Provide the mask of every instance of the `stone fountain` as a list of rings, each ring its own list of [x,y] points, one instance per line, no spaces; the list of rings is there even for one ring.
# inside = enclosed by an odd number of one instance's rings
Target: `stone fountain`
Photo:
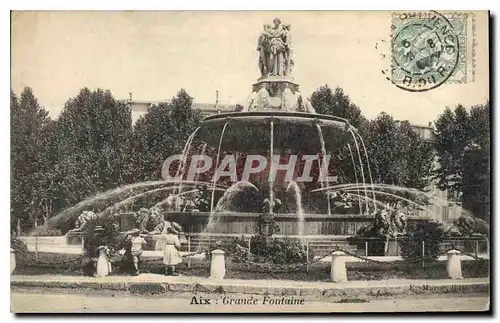
[[[369,212],[366,189],[371,183],[371,175],[364,145],[356,129],[345,119],[333,116],[317,114],[309,99],[300,93],[299,86],[292,75],[294,65],[293,48],[291,41],[291,26],[282,23],[280,19],[275,18],[272,25],[265,24],[258,38],[257,49],[259,53],[258,66],[261,74],[253,85],[247,105],[239,112],[214,115],[205,119],[200,128],[196,130],[186,145],[183,160],[188,162],[192,155],[210,151],[212,159],[216,161],[215,166],[219,165],[225,154],[232,154],[238,156],[250,154],[260,154],[268,161],[264,176],[250,180],[263,196],[254,208],[236,212],[232,209],[222,210],[216,208],[218,197],[213,191],[210,211],[193,213],[187,216],[178,212],[170,212],[180,223],[184,217],[187,231],[198,232],[208,221],[211,233],[252,234],[254,226],[263,230],[267,236],[277,232],[270,223],[277,223],[281,233],[289,235],[306,234],[330,235],[335,234],[354,234],[356,229],[354,222],[369,222],[372,218]],[[328,169],[330,155],[339,147],[345,147],[349,144],[353,165],[359,172],[358,184],[362,184],[365,189],[365,196],[360,197],[359,208],[356,215],[349,214],[333,215],[329,192],[325,191],[319,193],[323,198],[324,204],[317,211],[302,210],[301,190],[312,191],[319,188],[327,188],[336,182],[335,169]],[[274,178],[262,179],[269,173],[278,172],[281,157],[306,154],[320,156],[312,168],[315,175],[311,183],[295,185],[292,193],[287,193],[290,179]],[[288,194],[300,202],[294,213],[276,212],[276,193],[281,198]],[[189,166],[180,166],[176,175],[187,176]],[[304,165],[296,166],[296,172],[304,171]],[[303,221],[312,223],[308,230]],[[213,179],[213,187],[221,182]],[[208,175],[205,180],[212,181]],[[303,215],[306,211],[313,214]],[[234,179],[228,185],[235,183]],[[346,220],[351,222],[348,226]],[[212,175],[216,170],[212,169]]]
[[[178,222],[188,234],[236,235],[260,233],[267,236],[275,234],[290,235],[316,235],[321,236],[354,235],[359,228],[370,223],[379,203],[376,198],[368,156],[362,138],[354,127],[345,119],[334,116],[317,114],[309,99],[300,93],[299,85],[292,76],[294,64],[290,25],[283,24],[277,17],[271,25],[264,25],[257,42],[259,76],[252,86],[248,102],[242,111],[211,116],[203,120],[202,125],[191,134],[184,148],[181,161],[174,173],[173,180],[137,183],[105,193],[95,199],[114,198],[133,189],[152,189],[132,196],[124,195],[125,199],[113,204],[112,209],[119,210],[121,206],[153,192],[167,192],[169,197],[155,205],[167,209],[163,211],[164,220]],[[260,173],[242,179],[241,159],[246,164],[249,155],[258,156],[266,162]],[[188,166],[194,155],[208,155],[215,163],[204,173],[196,173],[194,179],[189,177],[192,168]],[[233,171],[220,176],[218,166],[230,155],[237,165]],[[122,213],[122,231],[137,225],[135,215]],[[84,201],[57,217],[62,219],[71,212],[81,211],[88,203]],[[345,183],[346,177],[341,168],[349,167],[353,175],[350,183]],[[291,161],[297,162],[287,175],[283,176],[284,166]],[[342,160],[334,158],[340,150],[350,159]],[[203,210],[197,202],[203,198],[208,201]],[[198,197],[190,198],[195,190]]]

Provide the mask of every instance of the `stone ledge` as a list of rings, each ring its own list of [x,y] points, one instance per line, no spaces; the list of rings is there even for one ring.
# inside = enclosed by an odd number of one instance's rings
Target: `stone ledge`
[[[140,282],[136,281],[130,282],[105,282],[85,281],[73,282],[66,280],[55,281],[31,280],[21,280],[11,279],[11,287],[34,288],[84,289],[89,289],[99,291],[121,291],[125,293],[142,294],[167,294],[171,292],[206,293],[233,293],[267,295],[312,296],[337,296],[348,297],[371,296],[387,296],[413,294],[471,293],[489,292],[490,285],[486,282],[469,283],[464,284],[457,281],[456,285],[448,283],[438,284],[432,283],[428,285],[414,285],[379,287],[381,286],[345,286],[320,288],[304,286],[254,286],[243,284],[233,284],[220,281],[196,283],[172,282]]]

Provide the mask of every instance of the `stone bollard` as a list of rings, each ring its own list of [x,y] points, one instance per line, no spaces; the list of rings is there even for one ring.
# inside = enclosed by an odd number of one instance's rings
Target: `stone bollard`
[[[456,250],[449,250],[447,254],[447,273],[449,278],[454,279],[462,279],[462,271],[461,264],[460,251]]]
[[[331,278],[333,282],[347,282],[347,277],[345,261],[345,253],[341,251],[336,251],[332,253],[331,268]]]
[[[226,270],[225,267],[225,259],[224,255],[225,253],[223,250],[217,249],[211,252],[212,259],[211,260],[210,274],[210,278],[215,279],[223,279],[225,275]]]
[[[14,250],[15,249],[10,248],[10,264],[11,274],[12,274],[16,267],[16,254]]]

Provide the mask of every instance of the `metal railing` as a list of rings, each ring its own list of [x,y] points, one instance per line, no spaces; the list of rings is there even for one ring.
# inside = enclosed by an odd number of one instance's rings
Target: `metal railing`
[[[370,258],[370,246],[373,243],[385,243],[384,251],[387,251],[389,242],[396,243],[397,256],[399,257],[401,253],[401,248],[399,244],[403,239],[390,239],[384,240],[377,238],[362,238],[348,239],[340,241],[333,241],[330,239],[315,239],[310,241],[306,239],[303,243],[306,253],[306,261],[303,263],[287,265],[269,264],[265,264],[252,261],[253,258],[251,246],[251,241],[252,235],[242,236],[245,242],[246,255],[246,259],[236,258],[238,262],[247,264],[249,268],[254,267],[282,270],[295,269],[305,267],[307,272],[311,264],[319,261],[337,250],[342,251],[347,255],[363,260],[366,264],[370,262],[379,263],[388,263],[396,261],[401,261],[401,259],[396,259],[392,261],[381,261],[376,259]],[[439,256],[445,255],[449,250],[454,249],[458,250],[463,254],[475,260],[488,259],[490,254],[488,238],[483,236],[472,236],[468,237],[455,237],[441,242]],[[192,257],[196,255],[205,253],[207,247],[211,244],[220,241],[220,236],[187,236],[185,242],[181,245],[186,253],[181,256],[187,259],[187,267],[191,268]],[[41,241],[46,242],[43,237],[30,237],[29,241],[23,240],[34,245],[34,262],[48,264],[52,262],[41,261],[39,257]],[[426,251],[426,241],[421,241],[421,248],[422,254],[421,258],[422,266],[425,267]],[[82,257],[83,251],[83,242],[81,247],[81,254],[67,261],[59,262],[56,264],[73,263]],[[481,257],[481,250],[486,250],[486,257]],[[471,252],[467,246],[473,244]],[[63,250],[65,247],[55,243],[53,245],[60,246]],[[311,259],[310,254],[316,255]],[[358,249],[360,245],[365,247]],[[480,249],[482,243],[484,247]]]

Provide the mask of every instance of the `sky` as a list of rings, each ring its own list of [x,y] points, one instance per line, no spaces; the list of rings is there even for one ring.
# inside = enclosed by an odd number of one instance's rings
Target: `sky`
[[[467,106],[485,103],[489,97],[488,25],[487,12],[475,12],[475,79],[465,84],[445,84],[427,92],[411,92],[403,90],[386,80],[382,71],[390,67],[390,39],[391,13],[386,11],[337,12],[333,11],[280,12],[258,11],[173,12],[163,11],[71,11],[45,11],[41,12],[13,12],[11,22],[11,88],[19,95],[25,86],[31,86],[40,103],[49,111],[51,117],[56,118],[69,98],[76,96],[82,87],[110,89],[116,99],[127,99],[131,91],[134,100],[158,101],[172,98],[182,87],[199,103],[215,103],[215,91],[219,90],[219,102],[223,104],[246,104],[252,85],[259,78],[257,40],[263,24],[272,22],[273,17],[280,17],[283,23],[291,25],[295,66],[293,76],[302,93],[309,97],[319,86],[341,87],[367,118],[373,118],[384,110],[398,120],[408,120],[415,124],[425,125],[434,120],[446,108],[460,104]]]

